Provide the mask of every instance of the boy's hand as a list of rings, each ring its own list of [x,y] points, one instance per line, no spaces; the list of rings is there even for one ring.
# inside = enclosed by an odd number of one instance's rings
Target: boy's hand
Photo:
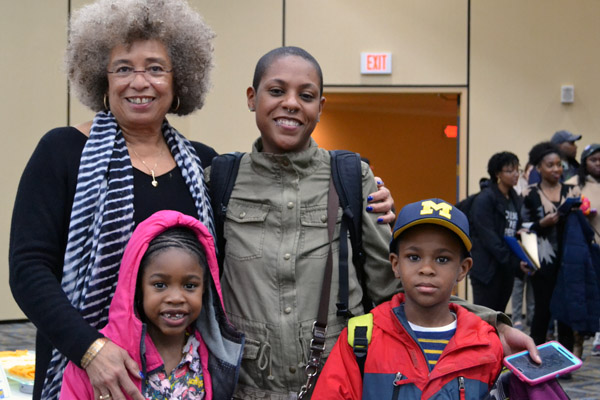
[[[504,357],[524,350],[528,350],[531,357],[536,363],[541,364],[542,361],[537,348],[532,338],[521,331],[506,324],[499,322],[497,328],[498,334],[502,344],[504,353]]]
[[[384,185],[383,181],[378,177],[374,177],[379,191],[370,194],[367,200],[369,204],[366,211],[373,213],[380,213],[384,215],[379,216],[377,222],[380,224],[386,224],[393,223],[396,217],[393,211],[394,201],[389,190]]]

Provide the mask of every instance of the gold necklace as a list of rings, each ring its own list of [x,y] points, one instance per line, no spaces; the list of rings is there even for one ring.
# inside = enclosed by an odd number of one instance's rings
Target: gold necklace
[[[135,150],[136,149],[132,148],[131,149],[137,157],[150,172],[152,177],[152,181],[151,183],[153,187],[157,187],[158,183],[155,176],[155,170],[158,164],[159,159],[162,157],[164,151],[164,147],[159,154],[153,167],[154,168],[150,168],[146,163],[139,155]]]

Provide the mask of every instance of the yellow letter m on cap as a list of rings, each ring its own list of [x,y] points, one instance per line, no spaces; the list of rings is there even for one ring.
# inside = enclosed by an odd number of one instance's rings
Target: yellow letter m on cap
[[[449,204],[444,202],[436,203],[430,200],[422,202],[422,209],[420,213],[422,215],[431,215],[435,211],[437,211],[439,215],[448,219],[451,219],[450,211],[452,210],[453,206]]]

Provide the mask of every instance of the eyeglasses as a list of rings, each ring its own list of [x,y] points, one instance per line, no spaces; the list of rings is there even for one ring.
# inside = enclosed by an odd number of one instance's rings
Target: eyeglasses
[[[123,81],[129,81],[133,80],[135,76],[139,73],[143,74],[145,79],[151,81],[161,81],[165,78],[167,74],[172,73],[173,70],[167,70],[160,66],[156,65],[154,66],[150,66],[143,70],[135,70],[131,67],[126,66],[122,66],[118,67],[115,71],[107,71],[108,74],[112,74],[116,78]]]

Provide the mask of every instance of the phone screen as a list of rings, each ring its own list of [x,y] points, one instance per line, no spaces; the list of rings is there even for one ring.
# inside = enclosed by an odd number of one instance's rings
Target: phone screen
[[[510,363],[527,377],[532,380],[564,369],[573,366],[575,363],[569,359],[567,355],[560,354],[561,350],[550,345],[538,348],[540,356],[542,360],[542,364],[535,363],[531,358],[528,353],[521,356],[510,359]]]

